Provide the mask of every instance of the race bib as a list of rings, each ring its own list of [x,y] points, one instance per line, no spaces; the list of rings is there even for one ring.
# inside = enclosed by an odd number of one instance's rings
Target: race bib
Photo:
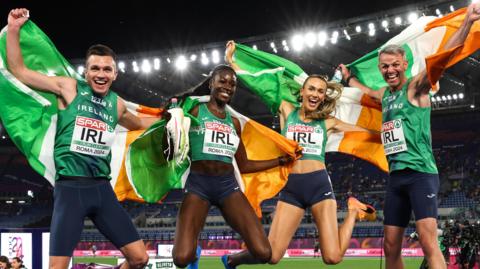
[[[384,148],[385,154],[388,155],[397,153],[402,152],[407,150],[406,139],[405,141],[403,126],[401,118],[383,123],[382,128],[382,133],[381,137]]]
[[[70,150],[76,152],[84,154],[103,157],[109,155],[114,138],[114,129],[104,122],[100,120],[80,116],[76,116],[75,125],[72,138]]]
[[[236,133],[234,129],[228,125],[216,122],[205,122],[205,131],[203,147],[203,153],[209,154],[220,155],[229,157],[233,158],[236,152],[239,142],[239,138]]]
[[[322,152],[323,133],[323,129],[319,127],[315,127],[303,125],[290,125],[287,129],[286,137],[299,143],[299,144],[303,149],[302,153],[305,154],[320,155]]]

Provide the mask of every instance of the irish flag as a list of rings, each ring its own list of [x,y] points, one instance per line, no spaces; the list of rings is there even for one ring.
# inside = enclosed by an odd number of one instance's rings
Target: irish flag
[[[390,44],[401,45],[406,51],[406,56],[409,62],[407,73],[408,77],[414,76],[426,68],[432,85],[437,83],[444,69],[463,59],[477,50],[480,46],[480,26],[478,22],[474,24],[464,44],[449,50],[443,50],[443,46],[452,35],[460,26],[466,14],[466,7],[441,18],[423,16],[379,48],[347,65],[362,83],[375,90],[387,86],[378,69],[378,53],[381,48]],[[234,56],[235,63],[243,70],[238,72],[239,77],[244,84],[260,97],[273,113],[277,111],[282,99],[295,104],[296,100],[294,95],[301,87],[307,75],[298,65],[284,58],[261,51],[254,50],[238,43]],[[370,129],[379,131],[381,126],[381,111],[380,105],[376,103],[358,89],[346,87],[337,105],[335,116],[343,121]],[[333,133],[328,139],[326,151],[338,151],[356,156],[372,163],[384,171],[388,171],[388,165],[386,161],[380,139],[377,137],[360,132]]]
[[[188,112],[195,104],[208,101],[208,97],[190,97],[183,103],[181,108],[171,109],[172,119],[168,122],[161,120],[162,109],[150,108],[127,102],[127,108],[138,117],[156,117],[160,119],[147,130],[129,131],[117,125],[115,140],[112,149],[111,171],[112,185],[119,200],[131,200],[155,203],[160,201],[172,188],[181,188],[188,174],[190,162],[187,157],[188,147],[188,133],[189,122],[183,115],[183,111]],[[53,157],[53,150],[56,128],[57,110],[57,100],[55,95],[29,88],[11,75],[7,68],[6,53],[6,27],[0,32],[0,118],[11,139],[26,158],[35,171],[42,175],[53,185],[56,173]],[[58,51],[48,37],[32,21],[27,21],[20,31],[20,41],[25,64],[31,69],[48,75],[65,76],[82,79]],[[253,160],[262,160],[276,158],[287,153],[294,157],[299,148],[295,142],[286,139],[277,133],[257,123],[229,108],[233,116],[239,119],[242,129],[241,136],[249,158]],[[260,215],[260,202],[274,196],[282,189],[287,180],[290,167],[278,167],[263,172],[241,175],[236,168],[237,179],[255,211]],[[175,148],[172,160],[164,159],[164,149]],[[164,135],[169,135],[167,141],[172,141],[173,145],[164,145]],[[197,120],[192,117],[192,125]]]
[[[237,70],[237,74],[242,82],[259,97],[270,109],[273,113],[277,112],[282,99],[297,105],[296,96],[299,91],[307,75],[299,66],[288,60],[272,54],[252,49],[244,45],[236,44],[236,48],[234,56],[234,60],[241,70]],[[377,166],[384,171],[388,171],[388,166],[379,137],[365,132],[345,132],[347,133],[333,134],[329,135],[327,144],[326,151],[334,151],[341,152],[353,155],[368,161]],[[370,129],[379,130],[381,123],[381,113],[379,107],[372,102],[362,104],[360,101],[362,93],[357,89],[345,89],[337,104],[336,111],[334,116],[346,122],[364,127]]]
[[[57,100],[54,94],[34,90],[23,84],[10,74],[7,68],[6,53],[6,27],[0,32],[0,118],[8,134],[19,150],[23,153],[34,170],[43,176],[53,185],[56,173],[53,157],[53,149],[56,129],[57,115]],[[28,21],[21,29],[21,45],[25,63],[29,68],[48,75],[65,76],[82,79],[80,75],[76,73],[72,67],[56,49],[48,37],[32,22]],[[139,131],[129,132],[119,125],[116,130],[117,134],[112,149],[111,172],[112,184],[120,200],[128,199],[142,201],[142,198],[136,195],[126,176],[124,158],[128,145],[143,132]],[[145,107],[130,102],[126,102],[128,110],[141,117],[160,117],[162,110]]]

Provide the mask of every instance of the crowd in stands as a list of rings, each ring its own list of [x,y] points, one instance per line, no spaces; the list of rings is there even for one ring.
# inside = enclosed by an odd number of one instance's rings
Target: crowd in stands
[[[480,137],[461,143],[434,145],[434,153],[439,171],[441,183],[439,197],[439,208],[451,209],[447,215],[440,215],[440,219],[454,218],[461,217],[474,220],[480,218],[480,185],[478,181],[480,177]],[[334,189],[338,205],[338,217],[342,220],[345,211],[347,198],[352,195],[363,201],[370,203],[379,210],[378,221],[373,223],[358,223],[352,235],[357,238],[366,237],[381,237],[383,233],[382,226],[383,217],[382,210],[384,202],[384,192],[388,174],[362,160],[338,153],[328,153],[326,163]],[[161,204],[144,204],[132,202],[124,202],[123,206],[131,216],[142,237],[154,247],[158,242],[171,242],[174,236],[177,214],[183,194],[181,190],[173,190]],[[29,186],[35,192],[35,197],[25,197],[30,199],[28,207],[20,204],[11,204],[1,203],[0,216],[0,227],[48,227],[51,216],[51,187],[41,187]],[[200,239],[207,249],[211,241],[237,240],[239,236],[226,225],[218,209],[212,207],[207,218],[205,229],[200,235]],[[93,241],[99,250],[109,247],[109,243],[104,242],[105,238],[93,227],[93,223],[86,221],[79,249],[88,249]],[[294,237],[298,245],[309,245],[300,240],[313,239],[318,236],[313,224],[313,219],[308,209],[301,225]],[[0,197],[25,196],[24,192],[16,188],[15,178],[4,176],[1,184],[5,187],[0,190]],[[273,217],[277,196],[263,202],[262,207],[263,212],[262,223],[267,231]],[[412,221],[406,235],[414,230]]]
[[[4,255],[0,256],[0,269],[26,269],[23,264],[23,262],[21,258],[19,257],[14,257],[10,259],[6,256],[2,256]]]

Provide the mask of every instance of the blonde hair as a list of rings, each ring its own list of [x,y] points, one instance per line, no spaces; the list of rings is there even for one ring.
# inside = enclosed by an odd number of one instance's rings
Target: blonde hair
[[[328,81],[328,77],[325,75],[318,75],[314,74],[307,77],[302,86],[302,90],[306,84],[309,79],[316,78],[320,79],[326,83],[327,87],[325,98],[323,101],[315,111],[311,113],[310,117],[313,119],[326,119],[331,113],[335,111],[336,106],[336,102],[340,97],[343,90],[343,85],[339,83],[332,81]],[[300,94],[300,90],[296,94],[299,102],[302,102],[302,98]]]

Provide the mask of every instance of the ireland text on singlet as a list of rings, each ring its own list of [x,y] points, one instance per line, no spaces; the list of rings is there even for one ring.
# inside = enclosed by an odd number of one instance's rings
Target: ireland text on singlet
[[[89,85],[82,81],[77,81],[77,94],[71,104],[64,110],[59,110],[55,142],[54,156],[57,175],[69,176],[92,177],[105,177],[110,178],[110,172],[111,148],[114,138],[115,133],[114,131],[118,121],[117,106],[117,95],[111,91],[104,97],[95,95]]]

